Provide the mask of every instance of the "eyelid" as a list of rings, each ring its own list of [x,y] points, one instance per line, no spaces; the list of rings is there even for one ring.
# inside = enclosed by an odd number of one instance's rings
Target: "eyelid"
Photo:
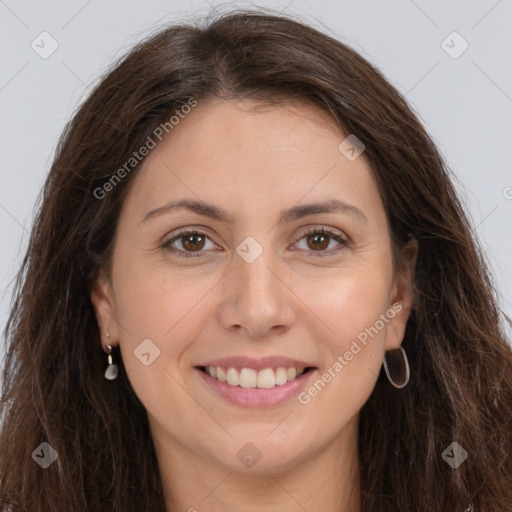
[[[325,234],[337,242],[338,246],[333,249],[320,251],[304,250],[315,258],[319,258],[328,257],[333,255],[337,255],[341,252],[351,247],[352,243],[349,237],[342,232],[336,229],[337,228],[326,227],[322,225],[316,225],[305,229],[298,237],[297,241],[295,244],[299,242],[306,236],[316,234]]]
[[[341,251],[350,247],[352,243],[350,238],[342,232],[335,228],[327,227],[323,225],[313,225],[302,229],[299,235],[296,236],[296,241],[294,245],[301,241],[306,236],[316,234],[325,234],[338,243],[338,247],[334,249],[319,251],[301,249],[316,258],[320,258],[341,252]],[[196,252],[173,248],[171,247],[171,243],[183,236],[191,234],[195,234],[203,236],[209,239],[213,243],[217,245],[212,239],[208,229],[203,226],[199,227],[189,226],[184,228],[180,228],[176,231],[170,237],[165,239],[159,247],[181,257],[201,257],[205,251],[201,250]]]
[[[347,240],[348,242],[349,238],[343,231],[336,228],[322,224],[314,224],[300,229],[299,232],[298,239],[312,232],[321,231],[325,232],[326,234],[330,234],[338,236]]]
[[[188,226],[183,228],[179,228],[177,231],[173,231],[169,237],[164,237],[164,241],[160,244],[160,248],[178,256],[192,257],[201,257],[204,251],[199,251],[195,253],[191,251],[186,251],[182,249],[178,249],[171,247],[171,243],[188,234],[197,234],[209,239],[213,244],[218,245],[213,241],[208,229],[204,226],[198,227],[192,226]]]

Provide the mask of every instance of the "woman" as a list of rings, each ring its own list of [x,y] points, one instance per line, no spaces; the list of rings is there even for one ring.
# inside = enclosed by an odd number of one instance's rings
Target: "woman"
[[[293,19],[259,12],[241,11],[207,19],[204,26],[171,26],[138,45],[103,78],[66,127],[43,192],[41,204],[17,283],[16,297],[5,333],[8,341],[3,384],[0,476],[3,510],[52,511],[230,511],[495,511],[512,510],[512,353],[505,336],[486,263],[438,150],[402,97],[373,66],[347,46]]]

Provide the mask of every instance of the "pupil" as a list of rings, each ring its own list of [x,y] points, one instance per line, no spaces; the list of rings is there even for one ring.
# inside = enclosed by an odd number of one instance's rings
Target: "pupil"
[[[195,235],[191,234],[193,235],[187,235],[182,243],[182,244],[184,248],[189,250],[200,249],[204,246],[204,240],[202,236],[200,235]],[[196,245],[199,238],[199,240],[203,239],[202,242],[203,242],[199,247]],[[192,244],[190,244],[190,240],[193,240]]]
[[[182,243],[183,247],[188,250],[202,249],[204,245],[204,240],[202,235],[197,235],[192,234],[185,237]],[[326,249],[329,244],[329,235],[321,234],[314,234],[309,237],[310,241],[313,239],[313,245],[318,244],[319,246],[315,249]],[[199,242],[199,246],[197,245]]]
[[[320,234],[311,235],[311,237],[314,239],[318,238],[322,238],[324,243],[321,244],[321,247],[316,247],[320,249],[325,249],[327,248],[329,244],[328,241],[329,237],[328,235]]]

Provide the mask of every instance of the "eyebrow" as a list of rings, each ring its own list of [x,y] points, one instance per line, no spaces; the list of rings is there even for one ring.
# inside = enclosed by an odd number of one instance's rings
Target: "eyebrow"
[[[288,223],[306,216],[315,214],[339,212],[348,214],[367,224],[367,219],[364,213],[357,207],[338,199],[332,199],[325,201],[295,206],[287,210],[281,210],[277,224]],[[198,200],[181,199],[183,200],[172,201],[160,207],[146,213],[139,224],[140,225],[150,220],[178,209],[184,209],[212,219],[220,221],[230,225],[234,224],[235,218],[233,214],[217,206]]]

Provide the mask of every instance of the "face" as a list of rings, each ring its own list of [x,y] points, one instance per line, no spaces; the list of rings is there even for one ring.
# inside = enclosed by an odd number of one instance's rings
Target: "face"
[[[314,456],[337,442],[355,443],[359,411],[371,394],[382,364],[384,351],[400,347],[411,305],[411,282],[415,258],[394,273],[389,228],[380,195],[364,153],[355,159],[337,148],[346,137],[321,110],[305,105],[276,106],[251,112],[249,102],[219,102],[197,105],[147,156],[124,203],[117,228],[111,279],[101,275],[91,295],[102,332],[110,331],[110,340],[102,339],[102,344],[118,344],[131,386],[147,410],[153,437],[157,446],[202,462],[241,469],[241,460],[254,451],[262,457],[252,471],[285,469]],[[182,200],[207,203],[211,208],[160,208]],[[338,209],[305,209],[306,205],[338,201]],[[213,362],[215,379],[200,369]],[[292,367],[310,368],[296,378]],[[228,382],[220,383],[226,371]],[[226,217],[213,214],[221,209]]]

